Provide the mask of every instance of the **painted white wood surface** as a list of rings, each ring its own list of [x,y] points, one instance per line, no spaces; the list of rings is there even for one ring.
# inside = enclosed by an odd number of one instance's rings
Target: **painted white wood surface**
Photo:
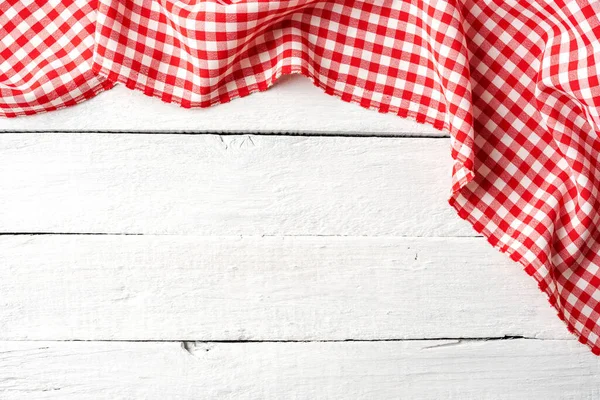
[[[483,238],[322,237],[252,237],[39,235],[35,236],[0,236],[0,265],[4,265],[4,276],[0,281],[0,291],[4,299],[0,312],[0,340],[285,340],[404,339],[522,336],[526,337],[572,339],[532,279],[506,257],[488,246]]]
[[[9,378],[0,381],[0,391],[4,400],[55,399],[67,400],[102,399],[253,399],[343,399],[486,399],[593,400],[599,397],[600,368],[591,352],[571,341],[504,340],[492,342],[472,341],[337,342],[281,343],[183,343],[171,342],[154,343],[126,342],[0,342],[0,368]]]
[[[0,229],[4,232],[44,232],[239,235],[469,236],[477,234],[468,224],[457,217],[446,201],[450,192],[451,159],[448,139],[326,137],[182,135],[164,134],[29,133],[0,135]]]
[[[489,246],[446,203],[450,182],[449,144],[445,134],[393,116],[378,114],[325,95],[301,78],[288,78],[269,91],[207,110],[183,110],[120,88],[69,110],[0,122],[0,209],[0,399],[397,399],[600,399],[600,361],[569,335],[529,276]],[[51,133],[52,131],[156,131],[160,134]],[[243,135],[164,134],[168,132],[239,132]],[[258,136],[290,132],[322,137]],[[504,336],[522,336],[528,339],[505,340]],[[15,134],[10,131],[41,131]]]
[[[449,136],[444,133],[425,125],[390,114],[383,114],[363,108],[355,104],[346,103],[335,97],[327,95],[303,76],[289,76],[280,79],[271,89],[221,105],[204,109],[183,109],[175,105],[164,103],[156,98],[150,98],[139,92],[119,86],[77,106],[63,110],[24,118],[0,120],[0,131],[42,130],[49,131],[105,130],[110,131],[158,131],[215,132],[284,132],[310,134],[333,134],[410,136]]]

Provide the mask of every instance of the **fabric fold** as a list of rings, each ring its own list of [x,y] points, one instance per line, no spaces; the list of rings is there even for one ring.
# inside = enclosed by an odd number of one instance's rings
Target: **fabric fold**
[[[327,93],[372,110],[410,118],[450,133],[453,165],[449,203],[493,245],[520,263],[535,280],[571,331],[596,354],[600,354],[600,138],[600,5],[599,1],[566,0],[404,0],[365,1],[351,0],[229,1],[116,0],[44,2],[11,0],[0,4],[0,29],[4,33],[0,50],[0,114],[10,117],[52,110],[78,103],[118,83],[185,108],[213,106],[269,88],[282,74],[302,74]]]
[[[84,1],[33,1],[5,0],[0,3],[0,116],[12,117],[56,110],[82,102],[113,86],[112,82],[92,71],[92,58],[95,45],[93,35],[96,28],[96,3]]]

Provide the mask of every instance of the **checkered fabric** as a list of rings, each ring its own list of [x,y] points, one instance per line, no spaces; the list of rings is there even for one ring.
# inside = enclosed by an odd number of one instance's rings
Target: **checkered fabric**
[[[84,100],[117,83],[183,107],[207,107],[267,89],[283,74],[301,73],[327,93],[370,109],[411,118],[449,132],[454,163],[450,204],[492,244],[526,267],[572,332],[596,354],[600,354],[600,194],[600,3],[596,0],[388,0],[192,1],[152,0],[42,1],[5,1],[0,3],[0,113],[8,117],[57,109]]]
[[[0,5],[0,116],[12,117],[59,109],[75,104],[95,96],[99,92],[112,87],[113,83],[92,72],[92,62],[96,13],[90,2],[1,0]]]

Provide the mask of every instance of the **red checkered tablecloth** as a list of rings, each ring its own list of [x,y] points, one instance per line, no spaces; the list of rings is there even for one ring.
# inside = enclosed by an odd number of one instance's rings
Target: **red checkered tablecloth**
[[[12,117],[50,111],[77,104],[119,84],[185,107],[208,107],[269,88],[282,74],[301,73],[326,92],[367,108],[414,119],[450,132],[454,165],[450,204],[496,247],[522,265],[535,279],[570,330],[596,354],[600,354],[600,81],[600,2],[596,0],[432,0],[360,1],[356,0],[224,1],[122,0],[75,1],[5,0],[0,3],[0,116]]]

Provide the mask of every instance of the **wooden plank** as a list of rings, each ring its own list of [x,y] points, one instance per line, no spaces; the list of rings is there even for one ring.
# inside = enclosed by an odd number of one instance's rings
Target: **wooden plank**
[[[572,338],[532,279],[510,260],[493,249],[481,238],[321,237],[255,237],[38,235],[0,237],[0,263],[2,267],[0,321],[0,340],[289,340],[400,339],[519,336],[568,339]]]
[[[545,399],[597,399],[600,395],[600,362],[583,346],[574,341],[518,340],[504,340],[491,342],[469,341],[347,342],[327,343],[319,342],[297,343],[200,343],[184,345],[173,342],[0,342],[0,392],[5,400],[30,399],[214,399],[398,399]]]
[[[63,130],[154,131],[232,132],[286,132],[336,134],[405,136],[409,135],[449,136],[426,125],[391,114],[383,114],[344,102],[338,98],[327,95],[304,77],[284,77],[270,90],[207,109],[184,109],[172,104],[167,104],[121,86],[115,88],[75,107],[50,113],[15,119],[0,119],[0,130],[28,130],[59,131]]]
[[[446,139],[251,136],[185,135],[157,134],[27,133],[29,134],[0,134],[0,232],[67,232],[226,235],[388,235],[409,236],[474,236],[472,228],[458,217],[446,201],[450,191],[450,145]]]

